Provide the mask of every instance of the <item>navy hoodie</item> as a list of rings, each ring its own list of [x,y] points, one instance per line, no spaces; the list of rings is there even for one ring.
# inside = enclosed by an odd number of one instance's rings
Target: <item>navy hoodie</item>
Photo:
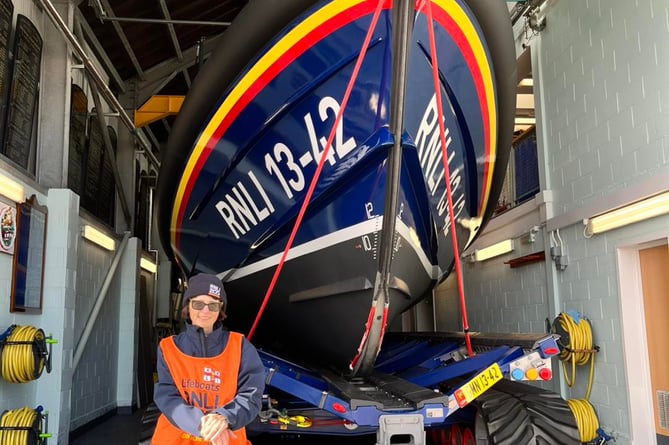
[[[224,406],[212,411],[227,417],[230,430],[236,430],[252,422],[258,414],[261,408],[265,382],[265,370],[256,348],[244,337],[241,346],[241,357],[238,378],[237,393],[233,400]],[[154,401],[159,410],[165,415],[172,425],[194,436],[199,436],[200,419],[205,415],[199,408],[188,405],[179,392],[167,367],[160,347],[158,347],[157,358],[157,370],[158,380],[154,387]],[[218,355],[223,351],[228,342],[229,332],[223,329],[221,321],[215,324],[213,332],[206,336],[202,329],[187,322],[185,331],[178,334],[174,338],[177,348],[187,355],[198,357],[210,357]]]

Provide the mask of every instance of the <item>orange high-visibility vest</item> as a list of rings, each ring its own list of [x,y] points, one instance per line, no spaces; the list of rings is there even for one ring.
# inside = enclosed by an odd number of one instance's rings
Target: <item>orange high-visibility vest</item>
[[[186,355],[178,349],[172,336],[160,341],[160,347],[168,369],[182,397],[188,404],[199,408],[204,412],[208,412],[223,406],[232,400],[236,394],[238,373],[241,357],[241,348],[242,334],[230,332],[228,342],[222,353],[214,357],[194,357]],[[161,414],[158,419],[155,431],[152,438],[151,445],[210,445],[211,443],[181,430],[171,424],[165,415]],[[230,445],[251,445],[246,437],[245,428],[234,431],[236,438],[231,438]]]

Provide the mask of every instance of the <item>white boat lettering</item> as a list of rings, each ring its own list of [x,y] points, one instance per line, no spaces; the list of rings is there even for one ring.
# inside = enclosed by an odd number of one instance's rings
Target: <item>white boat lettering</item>
[[[274,208],[267,194],[253,172],[249,170],[248,175],[250,179],[251,179],[266,205],[269,212],[267,216],[274,212]],[[261,221],[265,219],[264,216],[261,220]]]
[[[442,157],[443,153],[438,119],[436,95],[433,95],[425,110],[416,135],[416,143],[419,159],[423,173],[430,194],[433,198],[440,189],[442,193],[437,205],[437,213],[440,218],[444,217],[442,230],[444,236],[448,234],[450,223],[447,212],[448,206],[446,195],[446,189],[444,181],[444,167]],[[455,156],[455,151],[449,150],[453,141],[448,127],[444,128],[445,150],[447,154],[447,165],[449,166],[451,194],[453,198],[454,216],[456,220],[465,208],[464,191],[461,186],[462,182],[462,171],[458,168],[452,169],[451,164]]]
[[[457,220],[459,216],[463,211],[465,206],[465,202],[464,195],[460,194],[457,199],[453,204],[454,212],[454,220],[458,221]],[[447,216],[445,219],[445,224],[442,229],[442,233],[446,236],[448,235],[450,226],[450,218]],[[445,197],[444,200],[444,207],[446,207]]]
[[[416,136],[416,143],[418,150],[419,158],[429,190],[434,197],[437,187],[444,177],[443,172],[442,149],[440,141],[441,137],[438,122],[438,115],[436,107],[436,94],[432,99],[426,109]],[[448,164],[450,164],[454,157],[454,153],[447,151],[453,141],[450,135],[450,130],[447,126],[444,130],[444,137],[446,145],[446,152],[448,153]]]
[[[273,156],[268,153],[265,156],[265,166],[270,175],[276,176],[286,195],[291,200],[293,196],[293,191],[299,192],[304,189],[305,183],[305,178],[301,168],[295,161],[293,154],[289,147],[280,142],[274,145],[273,152]],[[284,174],[279,164],[284,165],[287,170],[288,180]]]
[[[319,143],[311,115],[311,113],[304,114],[304,120],[306,128],[309,138],[312,151],[312,159],[315,159],[317,163],[320,161],[322,154],[321,148],[322,149],[326,148],[324,143],[320,148]],[[335,164],[334,151],[332,148],[328,151],[327,160],[331,166]]]
[[[393,252],[396,253],[398,252],[402,245],[402,241],[401,237],[397,236],[397,233],[393,249]]]
[[[338,123],[331,149],[328,154],[328,162],[332,165],[336,164],[336,160],[332,153],[336,153],[338,159],[341,159],[353,150],[357,145],[354,138],[350,137],[344,143],[343,128],[343,116]],[[319,103],[319,115],[323,124],[330,118],[334,121],[340,110],[340,105],[337,100],[330,96],[324,96]],[[322,153],[316,141],[316,134],[311,116],[308,112],[304,118],[312,148],[314,159],[319,160]],[[320,143],[320,148],[324,149],[327,143],[327,138],[322,136],[318,139]],[[327,134],[329,137],[330,129]]]
[[[327,144],[327,137],[332,130],[328,129],[325,136],[317,134],[312,115],[310,111],[303,116],[306,131],[310,144],[311,150],[299,155],[290,147],[282,142],[278,142],[274,145],[271,153],[266,153],[264,157],[265,167],[268,173],[277,179],[287,198],[292,200],[295,194],[304,190],[308,178],[302,170],[313,162],[318,163]],[[331,148],[328,152],[327,161],[330,166],[334,166],[340,160],[357,147],[355,138],[351,137],[345,140],[344,135],[343,118],[338,122]],[[320,99],[318,106],[318,113],[321,123],[325,124],[329,120],[334,121],[340,110],[340,105],[333,97],[327,96]]]
[[[456,169],[453,174],[450,178],[450,182],[451,192],[452,196],[462,196],[462,193],[457,194],[456,192],[460,189],[461,180],[461,176],[459,174],[459,169]],[[447,210],[447,201],[446,190],[444,187],[443,193],[437,205],[438,216],[442,217]]]
[[[229,192],[224,195],[224,199],[217,202],[215,206],[220,215],[235,238],[238,239],[271,215],[275,209],[270,200],[267,194],[253,172],[249,170],[248,175],[251,182],[248,188],[242,181],[238,181]]]
[[[370,240],[369,235],[363,235],[362,237],[362,241],[363,247],[365,251],[371,251],[372,249],[372,243]]]
[[[365,211],[367,219],[371,219],[377,216],[374,212],[374,210],[373,203],[369,202],[365,203]]]

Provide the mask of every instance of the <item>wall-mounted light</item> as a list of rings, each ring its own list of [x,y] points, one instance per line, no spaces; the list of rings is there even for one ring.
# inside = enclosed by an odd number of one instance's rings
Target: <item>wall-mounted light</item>
[[[4,175],[0,174],[0,194],[13,201],[17,203],[21,203],[25,202],[25,190],[23,186],[17,182],[10,178]]]
[[[525,77],[527,78],[523,78],[518,84],[518,86],[523,87],[533,87],[533,78],[529,77]]]
[[[140,267],[148,272],[152,273],[156,273],[157,269],[156,265],[153,261],[148,259],[144,257],[141,257],[140,262]]]
[[[514,239],[508,239],[503,241],[502,241],[485,248],[476,250],[473,255],[473,259],[476,261],[482,261],[501,255],[508,253],[514,250]]]
[[[517,125],[535,125],[536,123],[536,118],[534,117],[515,117],[514,123]]]
[[[586,232],[590,234],[595,234],[605,232],[617,228],[665,214],[669,213],[669,192],[664,192],[610,211],[597,215],[585,220]]]
[[[94,243],[103,248],[110,251],[114,251],[116,247],[116,241],[112,238],[94,227],[90,225],[84,225],[82,231],[82,236],[87,240]]]

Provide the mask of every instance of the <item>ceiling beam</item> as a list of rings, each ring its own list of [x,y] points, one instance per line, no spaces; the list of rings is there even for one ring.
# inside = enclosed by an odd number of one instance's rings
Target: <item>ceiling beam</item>
[[[147,126],[146,125],[145,130],[147,133],[149,138],[155,147],[158,147],[159,151],[161,147],[161,146],[153,131],[151,130],[150,126]]]
[[[119,22],[140,23],[163,24],[195,25],[202,26],[213,26],[226,27],[231,25],[231,22],[206,21],[192,20],[157,19],[153,18],[120,17],[113,16],[115,17],[101,17],[101,21]]]
[[[144,85],[137,91],[136,102],[139,107],[146,102],[152,97],[160,93],[167,84],[176,76],[179,71],[174,71],[166,77],[158,79],[154,82]]]
[[[169,123],[166,119],[162,119],[161,122],[163,125],[168,134],[168,136],[171,132],[171,127]]]
[[[113,25],[116,32],[121,41],[123,46],[135,69],[139,78],[143,80],[144,78],[144,72],[124,31],[118,22],[113,22]],[[99,18],[103,20],[106,18],[112,18],[116,17],[112,8],[108,1],[109,0],[99,0],[104,8],[105,9],[101,12],[103,16]]]
[[[190,90],[192,81],[191,82],[191,78],[187,68],[183,68],[181,72],[182,72],[187,86],[188,90]]]
[[[105,71],[110,74],[119,89],[121,93],[126,93],[126,88],[123,80],[113,64],[88,23],[78,7],[75,10],[75,19],[78,25],[80,25],[84,38],[93,48],[97,56],[104,65]]]
[[[165,1],[166,0],[158,0],[160,5],[161,11],[164,17],[167,22],[168,29],[177,58],[178,63],[183,61],[183,53],[180,46],[175,30],[174,26],[169,9]],[[191,85],[191,80],[187,68],[185,68],[180,71],[183,73],[184,79],[187,85],[189,90]]]
[[[174,48],[177,55],[177,59],[180,63],[183,59],[183,55],[176,34],[174,26],[171,22],[171,16],[168,8],[166,4],[165,0],[159,0],[159,2],[162,13],[168,24],[167,25],[171,40]]]
[[[178,72],[185,71],[196,63],[197,59],[198,43],[187,49],[182,51],[183,56],[183,60],[179,61],[176,57],[160,63],[148,69],[144,73],[144,79],[137,80],[138,103],[141,104],[158,91],[155,85],[162,85],[166,78],[168,81]],[[222,35],[222,34],[206,39],[205,46],[204,57],[206,58],[217,45]]]

